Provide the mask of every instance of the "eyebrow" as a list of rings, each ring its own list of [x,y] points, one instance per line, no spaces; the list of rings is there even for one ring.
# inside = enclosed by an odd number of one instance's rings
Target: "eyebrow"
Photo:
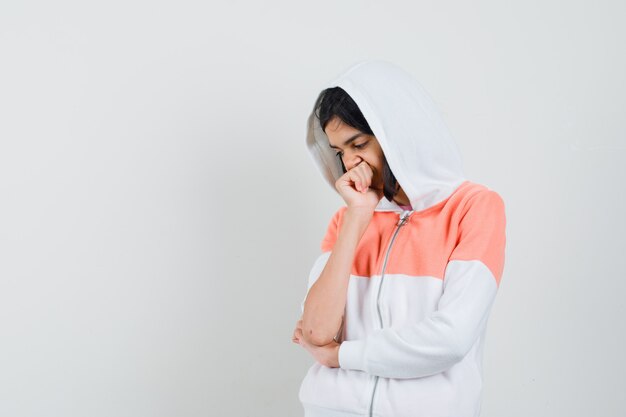
[[[362,136],[366,135],[362,132],[360,132],[356,134],[347,139],[344,143],[344,146],[346,146],[361,136]],[[330,148],[336,149],[340,149],[339,148],[329,143]]]

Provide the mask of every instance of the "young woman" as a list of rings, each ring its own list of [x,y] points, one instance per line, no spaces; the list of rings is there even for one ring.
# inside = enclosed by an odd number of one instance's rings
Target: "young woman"
[[[316,359],[302,382],[299,395],[307,417],[321,416],[438,417],[477,417],[480,412],[482,381],[482,356],[487,322],[503,272],[505,245],[505,214],[503,201],[497,192],[465,178],[458,149],[428,93],[407,72],[389,62],[373,60],[360,62],[340,75],[321,92],[308,119],[307,146],[324,179],[347,203],[334,213],[321,244],[321,251],[309,274],[308,289],[292,339]]]

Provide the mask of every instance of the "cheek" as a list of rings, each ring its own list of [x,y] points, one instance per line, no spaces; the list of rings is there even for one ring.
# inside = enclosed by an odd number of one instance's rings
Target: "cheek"
[[[380,174],[378,175],[382,175],[382,172],[383,162],[379,155],[373,155],[371,159],[370,158],[372,168],[374,172]]]
[[[382,183],[383,179],[383,165],[382,160],[377,160],[375,166],[373,166],[374,176],[374,177],[378,179],[378,181]]]

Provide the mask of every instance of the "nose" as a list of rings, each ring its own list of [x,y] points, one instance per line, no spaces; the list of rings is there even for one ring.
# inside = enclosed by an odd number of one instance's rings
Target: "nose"
[[[344,165],[346,166],[347,170],[350,170],[356,166],[363,161],[360,157],[356,156],[352,156],[350,160],[348,164],[347,165],[344,161]]]

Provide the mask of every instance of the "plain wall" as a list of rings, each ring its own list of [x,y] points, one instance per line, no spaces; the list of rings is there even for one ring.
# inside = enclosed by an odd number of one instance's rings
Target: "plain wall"
[[[393,61],[411,72],[435,99],[462,151],[467,178],[496,190],[504,198],[508,223],[505,271],[489,323],[485,353],[482,417],[621,416],[625,407],[626,365],[624,354],[625,278],[626,147],[624,117],[626,107],[625,4],[621,1],[442,2],[438,1],[233,1],[220,3],[197,1],[5,1],[0,8],[0,415],[13,417],[238,416],[300,416],[299,386],[313,359],[291,340],[311,266],[331,215],[344,202],[322,179],[304,146],[306,118],[322,85],[358,60],[377,58]]]

